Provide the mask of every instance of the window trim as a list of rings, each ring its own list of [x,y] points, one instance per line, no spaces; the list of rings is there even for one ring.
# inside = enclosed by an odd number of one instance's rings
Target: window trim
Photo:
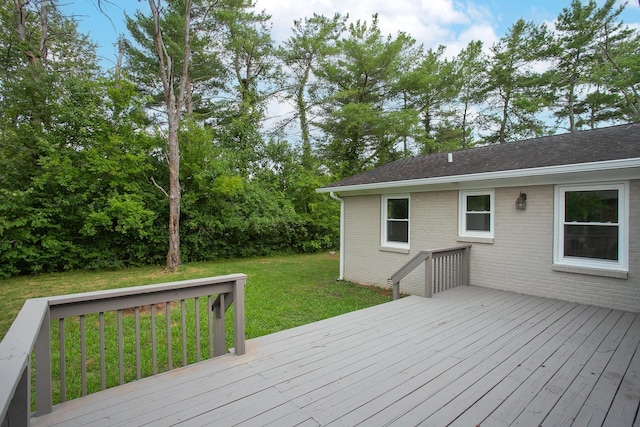
[[[395,194],[393,195],[382,195],[381,224],[381,247],[404,249],[410,249],[411,233],[411,199],[409,194]],[[388,202],[389,199],[407,199],[408,203],[408,219],[407,217],[408,229],[407,242],[387,241],[387,224]]]
[[[459,197],[458,228],[458,237],[483,238],[494,239],[495,221],[495,189],[487,189],[485,190],[459,190]],[[480,195],[486,195],[490,196],[490,211],[488,212],[490,216],[490,231],[468,231],[466,218],[467,214],[467,196],[478,196]]]
[[[601,183],[558,185],[554,186],[554,236],[553,259],[553,265],[589,268],[590,269],[628,272],[629,246],[629,182],[613,182],[611,183]],[[599,191],[602,190],[618,190],[618,252],[619,256],[617,261],[577,257],[564,257],[564,240],[565,196],[566,192],[579,191]]]

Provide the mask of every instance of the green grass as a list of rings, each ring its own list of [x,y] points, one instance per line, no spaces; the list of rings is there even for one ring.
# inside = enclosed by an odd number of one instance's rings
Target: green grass
[[[168,273],[157,266],[114,271],[90,272],[73,272],[14,278],[0,281],[0,336],[4,336],[25,300],[31,298],[159,283],[235,273],[246,273],[248,277],[245,293],[246,335],[248,339],[290,328],[389,301],[391,297],[390,291],[346,282],[337,282],[339,263],[338,255],[318,254],[314,255],[297,255],[186,264],[176,273]],[[65,323],[67,400],[79,396],[81,387],[80,382],[79,319],[67,319]],[[86,316],[88,390],[92,392],[100,390],[98,320],[96,316]],[[106,313],[107,387],[118,384],[118,363],[115,313]],[[180,323],[180,304],[171,310],[172,336],[172,355],[174,367],[182,365],[182,343]],[[141,316],[141,331],[143,376],[151,375],[150,328],[149,316]],[[159,371],[167,370],[165,314],[160,311],[157,320]],[[188,363],[195,362],[195,341],[194,302],[187,300]],[[125,337],[125,382],[135,379],[135,341],[132,335]],[[203,359],[209,357],[206,324],[207,303],[200,303],[200,310],[202,343],[201,350]],[[57,338],[58,324],[53,324],[52,331],[53,378],[59,377]],[[232,314],[227,319],[227,346],[232,346]],[[123,316],[124,329],[134,329],[134,316]],[[59,386],[54,381],[54,402],[59,401]]]

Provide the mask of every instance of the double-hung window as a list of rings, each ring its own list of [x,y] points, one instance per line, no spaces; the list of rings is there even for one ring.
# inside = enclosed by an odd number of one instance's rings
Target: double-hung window
[[[628,265],[628,185],[624,182],[615,184],[555,186],[555,207],[554,260],[556,264],[627,271]]]
[[[459,196],[459,235],[463,237],[471,237],[494,238],[494,190],[482,190],[480,191],[460,191]]]
[[[410,200],[409,196],[383,196],[382,199],[382,237],[381,242],[382,246],[395,247],[409,249],[410,223],[409,215],[410,211]]]

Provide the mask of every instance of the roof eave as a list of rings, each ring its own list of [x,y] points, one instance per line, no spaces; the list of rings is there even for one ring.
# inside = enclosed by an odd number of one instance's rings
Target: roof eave
[[[315,189],[319,193],[339,192],[344,193],[371,193],[384,192],[419,187],[424,191],[431,189],[438,190],[445,186],[454,186],[467,187],[476,183],[484,186],[492,182],[501,184],[495,186],[522,186],[522,179],[526,179],[526,185],[533,185],[549,183],[549,179],[558,180],[585,179],[584,174],[600,173],[614,179],[631,179],[640,178],[640,158],[631,158],[596,162],[542,167],[461,175],[457,175],[429,178],[341,186],[325,187]]]

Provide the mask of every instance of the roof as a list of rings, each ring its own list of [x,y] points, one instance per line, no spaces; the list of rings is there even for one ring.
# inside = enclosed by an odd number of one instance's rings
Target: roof
[[[320,192],[359,190],[371,188],[394,187],[409,185],[449,182],[476,179],[520,177],[530,174],[535,175],[584,170],[610,168],[619,166],[640,168],[640,122],[591,130],[568,133],[513,142],[479,147],[471,149],[402,159],[354,176],[332,183],[318,190]]]

